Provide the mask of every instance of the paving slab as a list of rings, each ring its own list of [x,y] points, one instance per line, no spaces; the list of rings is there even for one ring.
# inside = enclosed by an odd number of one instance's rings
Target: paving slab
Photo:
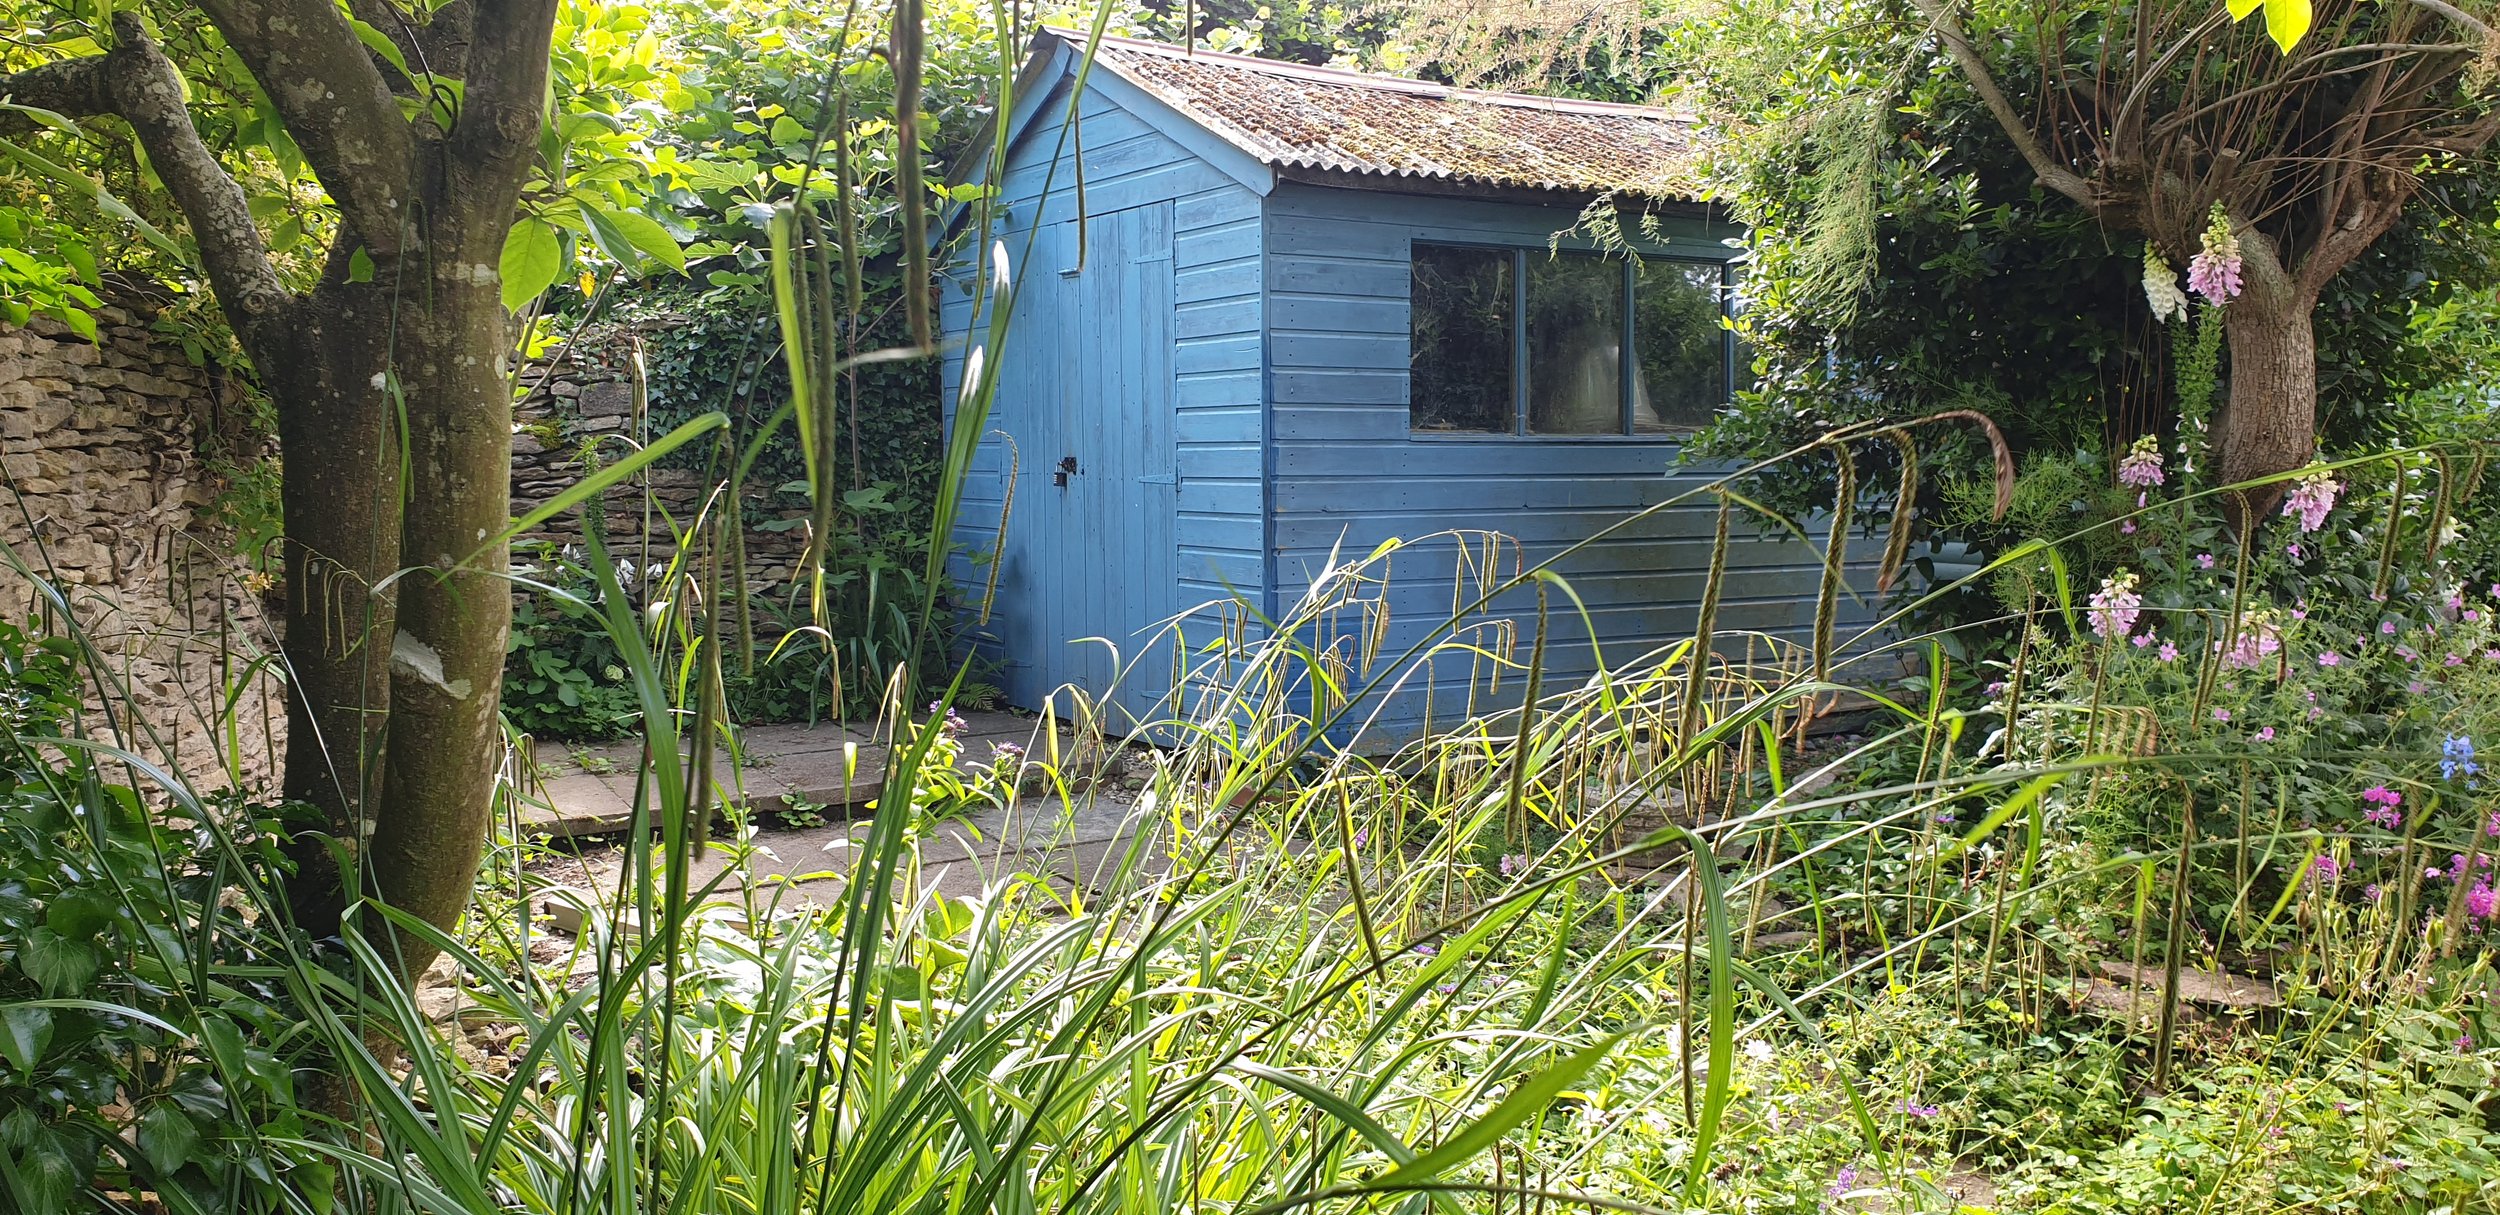
[[[771,816],[810,811],[841,819],[863,816],[883,789],[888,754],[873,723],[822,723],[747,727],[740,732],[738,747],[715,749],[710,774],[717,802]],[[562,760],[541,756],[548,775],[525,792],[522,819],[528,831],[559,837],[609,834],[625,829],[630,821],[642,744],[631,741],[574,749]],[[964,721],[959,768],[991,763],[1001,743],[1039,750],[1041,720],[992,710],[958,714]]]

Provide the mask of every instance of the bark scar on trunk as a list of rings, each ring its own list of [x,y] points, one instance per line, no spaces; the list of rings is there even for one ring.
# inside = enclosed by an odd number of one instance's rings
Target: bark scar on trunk
[[[405,672],[459,700],[466,700],[474,689],[467,678],[447,679],[441,655],[436,649],[402,629],[395,635],[390,659],[394,668]]]

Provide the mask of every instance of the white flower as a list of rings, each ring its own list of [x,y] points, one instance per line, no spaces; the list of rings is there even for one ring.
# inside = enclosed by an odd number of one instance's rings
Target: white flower
[[[1747,1039],[1744,1045],[1744,1051],[1748,1059],[1758,1063],[1769,1063],[1776,1057],[1776,1052],[1766,1040],[1759,1038]]]
[[[387,372],[377,372],[371,377],[370,384],[376,390],[385,389],[387,382]]]
[[[2184,320],[2188,316],[2189,300],[2178,284],[2175,272],[2149,243],[2146,248],[2143,267],[2143,285],[2150,308],[2157,321]]]

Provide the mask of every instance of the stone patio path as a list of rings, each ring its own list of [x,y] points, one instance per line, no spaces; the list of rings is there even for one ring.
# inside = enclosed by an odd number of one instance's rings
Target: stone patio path
[[[867,723],[751,726],[742,730],[736,765],[726,753],[714,755],[715,789],[758,815],[776,816],[815,806],[826,819],[856,818],[879,793],[885,772],[886,751]],[[543,749],[537,757],[543,772],[523,810],[524,829],[557,837],[610,834],[629,824],[642,748],[639,739],[563,752]],[[1000,712],[967,712],[962,752],[963,765],[988,761],[996,744],[1009,743],[1040,751],[1039,719]]]
[[[786,886],[794,897],[821,904],[837,894],[871,825],[871,802],[881,791],[887,752],[866,726],[752,726],[743,732],[738,764],[715,757],[716,785],[755,816],[754,847],[734,873],[738,849],[725,840],[712,840],[694,864],[697,883],[722,878],[720,888]],[[923,885],[956,898],[976,895],[1014,875],[1038,876],[1060,891],[1094,891],[1121,862],[1136,834],[1136,805],[1114,778],[1064,800],[1054,795],[1022,797],[1013,807],[991,807],[941,820],[925,829],[918,847]],[[584,890],[610,889],[620,857],[611,836],[629,826],[640,743],[636,740],[559,755],[539,754],[546,773],[525,803],[524,829],[554,837],[568,857],[561,884]],[[1004,713],[966,712],[961,764],[986,762],[999,742],[1045,752],[1038,719]],[[1063,732],[1062,753],[1072,747]]]

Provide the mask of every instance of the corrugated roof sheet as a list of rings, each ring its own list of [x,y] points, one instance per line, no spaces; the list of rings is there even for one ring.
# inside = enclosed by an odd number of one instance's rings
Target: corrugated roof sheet
[[[1384,76],[1274,61],[1107,36],[1096,50],[1095,68],[1114,72],[1263,162],[1273,166],[1379,178],[1390,189],[1402,178],[1497,187],[1594,193],[1625,192],[1666,199],[1691,198],[1694,189],[1692,121],[1659,108],[1467,90]],[[1087,34],[1054,30],[1080,50]]]

